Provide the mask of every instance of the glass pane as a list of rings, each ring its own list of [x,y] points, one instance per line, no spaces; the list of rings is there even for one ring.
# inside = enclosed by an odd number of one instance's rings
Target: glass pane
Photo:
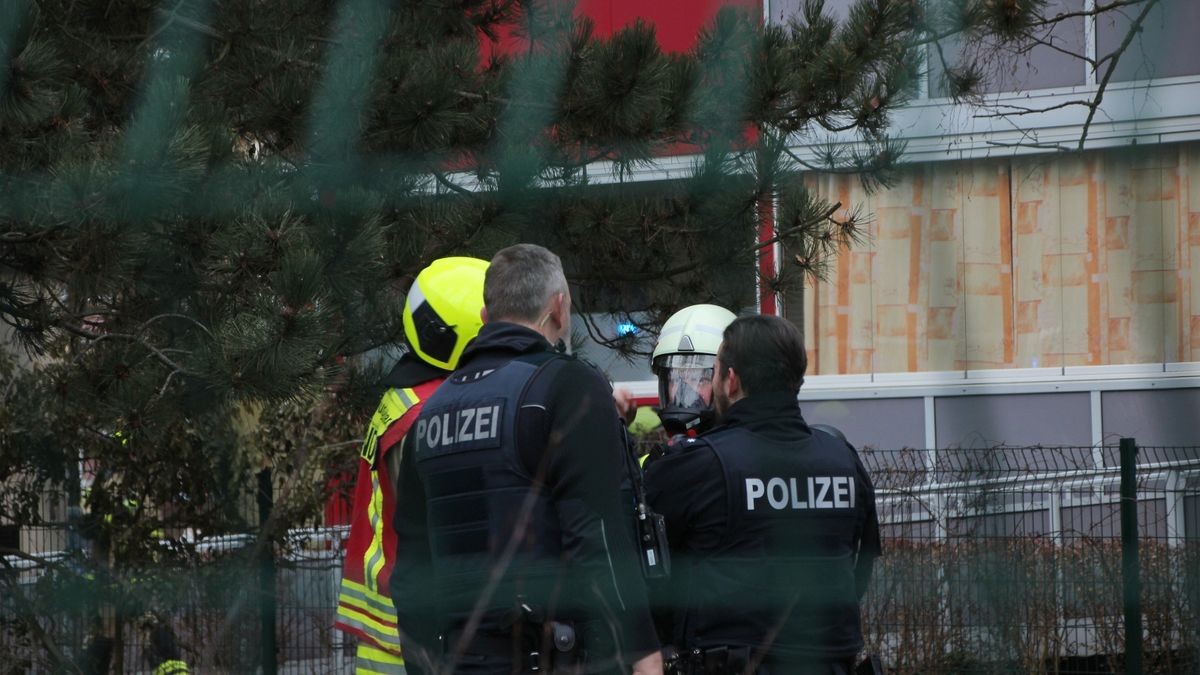
[[[1148,13],[1138,33],[1120,57],[1112,81],[1126,81],[1200,74],[1200,40],[1195,39],[1197,28],[1200,24],[1200,3],[1193,0],[1162,0]],[[1144,8],[1141,3],[1103,14],[1097,21],[1097,51],[1102,59],[1118,50],[1134,22]],[[1107,67],[1106,62],[1097,77],[1098,81]]]
[[[985,92],[1013,92],[1081,85],[1085,82],[1086,68],[1085,62],[1077,56],[1086,53],[1084,17],[1072,17],[1052,24],[1037,38],[1047,44],[1040,44],[1021,54],[1013,54],[1011,48],[974,44],[974,48],[982,50],[983,66],[987,81],[983,88]],[[943,76],[945,71],[936,46],[928,47],[930,94],[934,97],[948,96]],[[1083,11],[1083,0],[1050,0],[1044,11],[1045,17]],[[962,41],[956,38],[944,40],[941,45],[941,51],[950,66],[957,64],[962,58]]]
[[[905,448],[921,448],[925,447],[924,428],[924,401],[920,398],[901,399],[823,400],[801,401],[801,409],[806,420],[811,424],[826,424],[836,427],[844,433],[848,441],[861,450],[868,448],[887,450]]]
[[[1002,444],[1018,446],[1091,446],[1090,399],[1086,392],[1079,393],[940,397],[935,402],[938,448],[987,448]]]

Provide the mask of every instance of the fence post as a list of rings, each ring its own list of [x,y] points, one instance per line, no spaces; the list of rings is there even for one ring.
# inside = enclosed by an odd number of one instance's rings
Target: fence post
[[[262,546],[259,572],[260,588],[260,631],[261,635],[260,668],[261,675],[275,675],[277,671],[277,654],[276,631],[277,618],[276,595],[276,574],[273,542],[267,542]],[[271,468],[265,468],[258,473],[257,503],[259,513],[260,537],[265,533],[265,527],[271,515],[273,504],[273,486]]]
[[[1123,562],[1124,615],[1125,637],[1125,673],[1130,674],[1142,672],[1142,612],[1140,592],[1140,566],[1139,561],[1136,469],[1137,447],[1135,439],[1123,437],[1120,441],[1120,456],[1121,478],[1120,482],[1121,506],[1121,531]]]

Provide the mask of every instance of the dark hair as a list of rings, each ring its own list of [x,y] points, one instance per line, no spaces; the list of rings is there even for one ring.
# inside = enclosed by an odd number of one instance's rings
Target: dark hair
[[[568,289],[559,257],[543,247],[533,244],[518,244],[498,251],[493,257],[485,274],[484,293],[484,302],[490,321],[501,320],[538,321],[540,312],[556,293],[566,293]]]
[[[807,365],[807,358],[802,336],[796,326],[781,317],[766,315],[757,315],[737,318],[725,328],[718,358],[723,368],[732,367],[738,375],[745,393],[787,392],[797,394],[802,384]]]

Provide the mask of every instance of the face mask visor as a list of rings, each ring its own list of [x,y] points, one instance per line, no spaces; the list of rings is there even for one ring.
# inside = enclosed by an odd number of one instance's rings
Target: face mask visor
[[[655,362],[654,370],[658,377],[660,406],[665,410],[692,410],[698,414],[702,411],[711,410],[713,398],[712,380],[715,357],[709,354],[671,354],[658,357]]]

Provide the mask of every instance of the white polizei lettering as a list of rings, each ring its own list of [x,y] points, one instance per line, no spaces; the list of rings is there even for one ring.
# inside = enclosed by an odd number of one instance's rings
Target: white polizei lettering
[[[479,439],[491,438],[494,434],[492,419],[492,412],[495,408],[487,407],[476,409],[474,433],[474,438]]]
[[[815,477],[815,480],[820,489],[817,495],[816,504],[816,508],[834,508],[832,502],[828,500],[829,494],[829,490],[831,483],[831,477]]]
[[[458,423],[459,432],[457,440],[460,442],[473,440],[475,438],[470,429],[471,422],[477,411],[477,409],[472,408],[459,411],[459,425]]]
[[[843,476],[811,476],[807,478],[808,494],[802,494],[803,479],[796,477],[745,478],[746,511],[755,511],[758,499],[765,497],[773,510],[846,509],[855,507],[855,485],[853,477]]]
[[[761,497],[765,494],[765,484],[761,479],[753,478],[748,478],[745,480],[747,497],[747,510],[752,512],[755,508],[755,500]]]
[[[431,448],[437,447],[439,443],[441,421],[440,417],[435,415],[429,420],[426,430],[427,428],[426,444]]]
[[[442,435],[441,442],[445,445],[450,445],[456,442],[454,435],[455,429],[448,412],[442,415]]]
[[[427,424],[427,422],[425,419],[418,419],[417,423],[416,432],[416,437],[419,439],[424,438]]]
[[[788,501],[788,494],[787,485],[783,479],[776,477],[769,480],[767,484],[767,497],[771,507],[777,510],[786,508]],[[778,497],[776,496],[778,491]]]
[[[849,493],[848,480],[846,477],[834,477],[832,481],[833,483],[833,500],[835,508],[848,508],[847,498]]]
[[[807,504],[806,500],[801,500],[797,479],[793,477],[789,479],[791,491],[791,509],[807,509]]]

